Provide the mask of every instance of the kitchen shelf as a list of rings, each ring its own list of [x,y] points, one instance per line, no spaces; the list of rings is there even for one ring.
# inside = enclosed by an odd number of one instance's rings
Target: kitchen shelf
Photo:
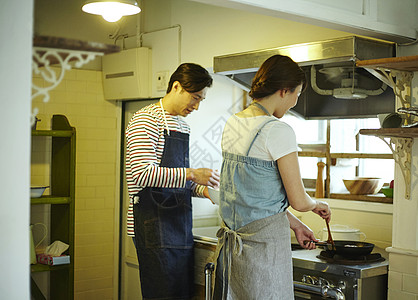
[[[348,193],[331,193],[329,197],[329,198],[334,199],[344,200],[359,201],[373,202],[384,203],[393,203],[393,198],[384,196],[384,194],[380,193],[372,195],[357,195],[351,194],[347,192]],[[309,188],[305,188],[306,193],[311,197],[315,197],[315,189]]]
[[[385,195],[380,193],[372,195],[358,195],[347,193],[331,193],[329,198],[347,200],[365,201],[370,202],[389,203],[393,203],[393,198],[383,196]]]
[[[418,138],[418,128],[383,128],[381,129],[362,129],[360,130],[360,134],[365,135],[369,135],[381,137],[385,137],[390,138],[390,137],[405,138]]]
[[[32,273],[41,272],[57,271],[61,270],[65,270],[70,268],[70,264],[65,264],[54,266],[47,265],[41,264],[34,264],[36,265],[31,265],[31,271]]]
[[[70,258],[70,264],[51,266],[40,264],[35,264],[30,266],[31,273],[37,273],[54,271],[54,274],[49,276],[48,288],[51,299],[74,299],[74,275],[75,221],[75,155],[76,133],[75,128],[70,125],[66,117],[62,115],[52,115],[52,130],[32,130],[32,138],[41,137],[51,137],[51,148],[46,150],[50,155],[50,189],[51,195],[46,195],[39,198],[30,198],[31,205],[51,205],[46,211],[49,215],[50,220],[49,229],[51,243],[58,240],[69,245],[69,249],[66,251]],[[33,277],[31,280],[31,294],[33,299],[46,299]]]
[[[97,42],[84,41],[66,38],[59,37],[45,36],[35,36],[33,39],[33,47],[47,48],[60,49],[65,51],[68,50],[73,50],[90,52],[94,52],[106,54],[118,52],[120,51],[120,47],[116,45],[99,43]]]
[[[325,158],[326,156],[326,152],[312,151],[299,151],[298,154],[299,157],[312,157]]]
[[[393,155],[391,154],[367,153],[362,153],[358,152],[360,153],[330,153],[330,157],[333,158],[337,158],[350,159],[354,158],[365,159],[371,159],[369,158],[376,159],[393,159]],[[298,156],[301,157],[316,157],[323,158],[327,157],[327,153],[325,152],[319,152],[311,151],[313,152],[304,151],[300,151],[302,152],[298,152]]]
[[[70,137],[72,136],[72,132],[67,130],[32,130],[32,136],[42,136],[61,137]]]
[[[58,204],[56,205],[63,204],[68,204],[73,200],[69,197],[60,197],[49,195],[51,196],[43,196],[39,198],[31,198],[31,203],[32,205],[47,204],[54,204],[52,205]]]
[[[396,96],[397,100],[402,106],[407,108],[411,107],[411,85],[413,76],[413,72],[418,71],[418,55],[410,56],[387,58],[373,60],[357,61],[356,66],[364,68],[392,87]],[[418,137],[418,128],[388,128],[372,130],[368,129],[364,129],[360,130],[360,134],[367,135],[373,135],[379,137],[388,145],[392,152],[395,160],[398,164],[401,170],[405,184],[405,198],[410,200],[411,186],[411,160],[413,139]],[[410,115],[406,120],[407,124],[412,124]],[[389,142],[384,139],[389,137]]]
[[[391,69],[395,70],[411,72],[418,71],[418,55],[414,55],[416,56],[412,56],[394,57],[377,59],[365,60],[360,60],[356,62],[356,66],[361,67],[375,69],[381,68],[386,69]]]
[[[390,86],[393,90],[398,102],[405,108],[409,108],[411,105],[411,85],[413,76],[413,72],[418,71],[418,55],[412,56],[394,57],[359,61],[355,62],[357,67],[362,67],[368,71],[383,82]],[[407,124],[411,124],[411,119],[409,116],[406,120]]]
[[[391,150],[394,156],[395,162],[397,162],[401,170],[404,179],[405,185],[405,198],[410,200],[411,184],[411,164],[412,146],[414,138],[418,138],[418,128],[384,128],[380,129],[361,129],[359,134],[377,136],[387,144]],[[388,142],[385,138],[390,140]]]

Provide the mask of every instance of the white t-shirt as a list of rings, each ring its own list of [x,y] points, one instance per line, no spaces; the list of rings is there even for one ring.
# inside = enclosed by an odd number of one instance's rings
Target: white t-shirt
[[[222,141],[222,150],[231,153],[242,155],[247,155],[247,152],[258,130],[269,120],[274,120],[266,125],[257,137],[247,156],[258,158],[264,160],[274,161],[292,152],[298,151],[295,133],[291,127],[274,116],[260,116],[245,118],[241,118],[233,114],[228,120],[224,129]]]

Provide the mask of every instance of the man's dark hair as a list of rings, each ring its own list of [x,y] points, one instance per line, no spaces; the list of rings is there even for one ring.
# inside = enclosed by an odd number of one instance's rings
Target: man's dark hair
[[[183,63],[177,68],[175,72],[171,75],[167,90],[168,94],[171,90],[174,82],[177,81],[179,82],[183,89],[190,93],[198,92],[207,87],[211,87],[213,80],[208,71],[201,66],[193,63]]]

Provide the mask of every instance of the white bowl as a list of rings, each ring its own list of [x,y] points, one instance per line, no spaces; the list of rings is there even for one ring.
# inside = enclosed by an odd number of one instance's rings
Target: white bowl
[[[358,229],[354,228],[351,227],[347,225],[342,225],[336,224],[334,225],[330,225],[330,228],[332,236],[334,240],[344,240],[359,241],[363,241],[366,239],[366,235]],[[328,231],[326,227],[322,229],[322,235],[321,240],[326,241],[328,237]]]
[[[42,186],[40,187],[31,187],[30,194],[31,198],[38,198],[42,196],[46,188],[48,188],[48,186]]]
[[[217,189],[215,189],[208,187],[208,191],[210,198],[214,203],[219,205],[219,190]]]

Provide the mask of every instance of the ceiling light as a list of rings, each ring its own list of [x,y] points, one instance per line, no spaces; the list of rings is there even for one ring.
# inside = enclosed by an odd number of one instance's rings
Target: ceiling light
[[[115,22],[119,20],[123,16],[131,15],[139,13],[141,10],[137,4],[134,0],[126,0],[108,1],[104,0],[102,1],[98,0],[96,1],[88,1],[83,5],[82,10],[85,12],[92,14],[101,15],[106,21],[111,22]]]

